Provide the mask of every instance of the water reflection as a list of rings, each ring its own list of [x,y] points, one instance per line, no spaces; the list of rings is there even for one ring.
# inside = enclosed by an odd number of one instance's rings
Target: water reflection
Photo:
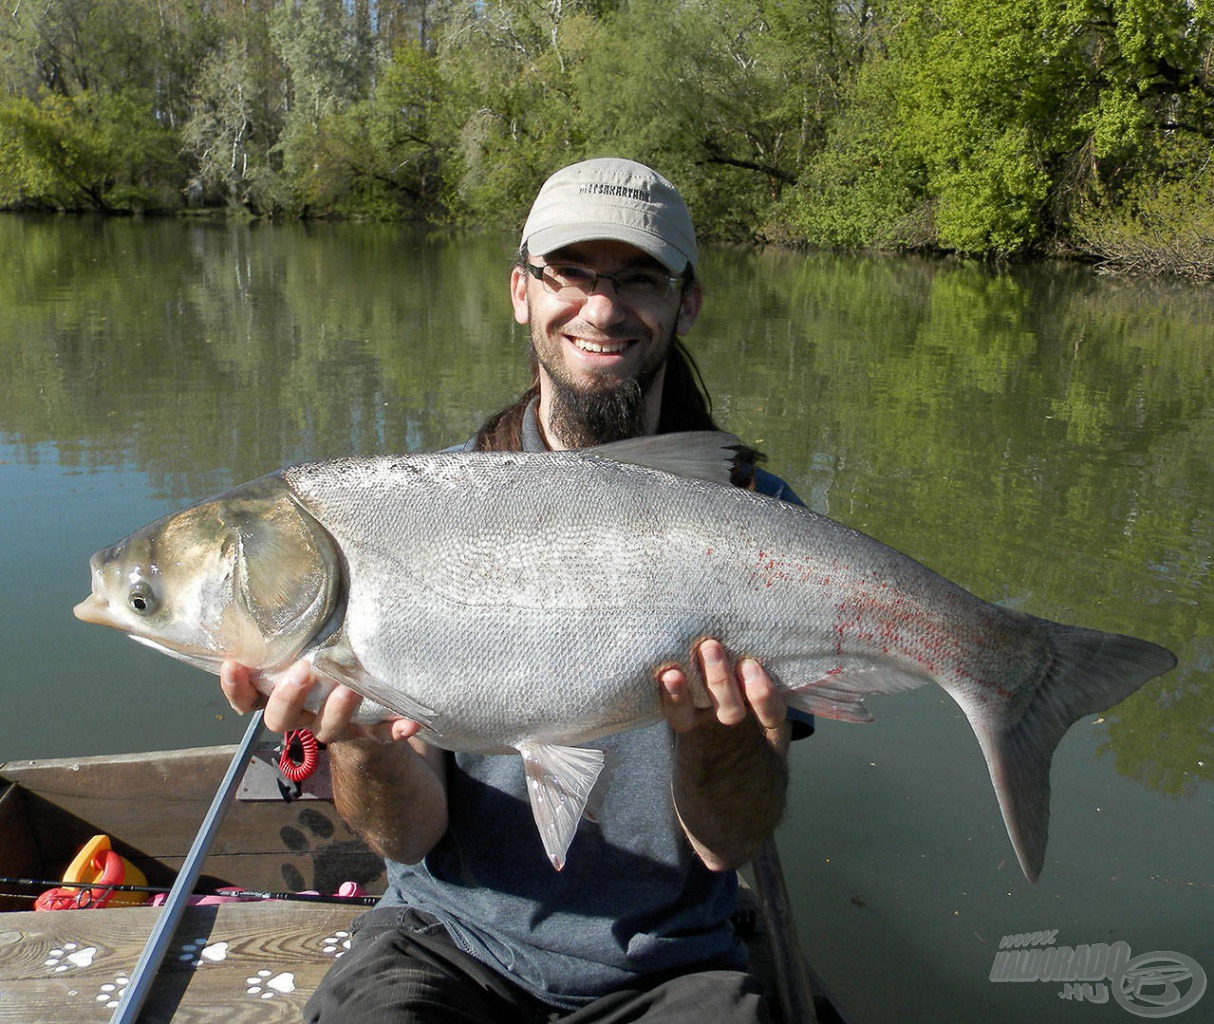
[[[1212,775],[1211,592],[1214,419],[1214,300],[1200,288],[1109,282],[1078,269],[986,267],[716,250],[704,257],[707,308],[692,338],[722,421],[769,452],[771,462],[813,506],[897,546],[984,596],[1051,617],[1142,635],[1175,648],[1183,666],[1107,715],[1099,749],[1121,773],[1165,794],[1188,795]],[[0,229],[0,435],[20,462],[81,470],[138,469],[151,483],[152,497],[169,508],[304,457],[442,446],[462,438],[521,386],[523,340],[510,319],[504,288],[511,240],[439,236],[388,227],[261,227],[218,223],[82,221],[5,217]],[[140,524],[134,520],[97,524],[96,547]],[[39,515],[4,496],[4,516]]]

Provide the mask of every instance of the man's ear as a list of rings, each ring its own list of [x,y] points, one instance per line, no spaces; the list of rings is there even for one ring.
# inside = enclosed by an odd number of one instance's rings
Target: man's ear
[[[701,284],[697,281],[684,290],[675,327],[676,334],[680,337],[684,337],[691,329],[700,311],[702,300]]]
[[[530,313],[527,298],[527,290],[528,274],[516,265],[511,271],[510,288],[512,306],[516,322],[523,325],[529,323]]]

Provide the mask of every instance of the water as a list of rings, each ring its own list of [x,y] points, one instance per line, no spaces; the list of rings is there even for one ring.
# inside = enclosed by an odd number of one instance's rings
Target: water
[[[890,543],[987,598],[1052,618],[1141,635],[1173,648],[1182,665],[1108,713],[1076,724],[1054,758],[1051,842],[1041,882],[1030,887],[1017,870],[975,740],[955,704],[933,688],[871,701],[878,723],[865,727],[826,723],[791,755],[792,795],[780,842],[804,943],[813,963],[859,1021],[1100,1021],[1127,1011],[1061,999],[1059,982],[994,983],[988,978],[1002,935],[1058,928],[1058,945],[1126,941],[1136,955],[1164,949],[1187,954],[1214,973],[1214,872],[1208,846],[1214,830],[1214,587],[1214,337],[1214,298],[1206,287],[1119,282],[1073,268],[981,268],[942,263],[709,250],[704,257],[707,307],[690,338],[724,424],[769,452],[769,462],[813,507]],[[88,555],[163,512],[289,462],[344,453],[433,448],[462,439],[523,386],[525,341],[511,320],[505,287],[511,239],[356,226],[254,227],[172,221],[143,223],[0,217],[0,673],[0,760],[235,742],[243,730],[209,677],[70,616],[87,589]],[[1179,1018],[1214,1020],[1214,994]]]

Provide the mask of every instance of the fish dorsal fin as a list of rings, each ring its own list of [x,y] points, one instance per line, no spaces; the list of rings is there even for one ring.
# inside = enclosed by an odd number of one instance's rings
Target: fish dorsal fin
[[[688,477],[729,484],[743,444],[736,436],[720,431],[693,431],[644,436],[583,449],[588,454],[618,462],[650,468]]]
[[[530,802],[546,853],[555,868],[561,870],[588,798],[604,764],[604,755],[600,750],[539,743],[527,743],[518,748],[524,762]]]

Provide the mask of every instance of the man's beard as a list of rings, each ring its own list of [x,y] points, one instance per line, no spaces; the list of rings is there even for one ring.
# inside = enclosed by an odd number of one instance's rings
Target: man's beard
[[[673,339],[673,330],[666,344],[652,353],[650,359],[640,366],[635,376],[626,378],[604,377],[587,386],[575,384],[565,373],[563,364],[545,359],[539,346],[532,340],[533,353],[553,384],[549,414],[549,427],[563,445],[573,449],[641,436],[646,431],[645,417],[648,394],[666,361]]]
[[[548,426],[566,447],[577,448],[635,437],[643,433],[647,386],[654,379],[652,372],[647,383],[635,378],[611,381],[609,385],[584,390],[554,376]]]

